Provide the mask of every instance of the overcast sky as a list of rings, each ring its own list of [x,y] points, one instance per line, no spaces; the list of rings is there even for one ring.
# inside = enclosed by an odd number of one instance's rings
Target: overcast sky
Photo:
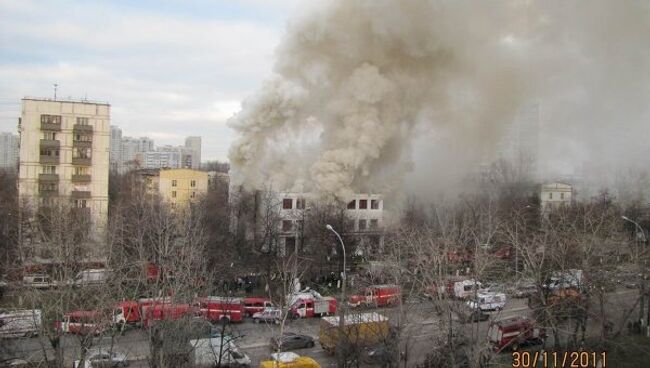
[[[112,124],[120,126],[126,136],[150,136],[159,144],[182,144],[186,135],[199,135],[203,137],[203,158],[225,160],[233,134],[224,122],[239,109],[241,100],[256,89],[271,72],[274,49],[281,39],[288,19],[298,11],[299,0],[156,0],[74,1],[0,0],[0,120],[0,131],[15,131],[20,111],[20,99],[25,96],[52,97],[54,83],[58,84],[58,98],[87,98],[91,100],[108,101],[112,106]]]

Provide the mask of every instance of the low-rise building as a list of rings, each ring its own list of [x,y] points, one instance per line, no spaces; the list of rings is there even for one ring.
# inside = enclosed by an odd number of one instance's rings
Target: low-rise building
[[[540,192],[540,208],[543,214],[547,214],[553,210],[561,207],[571,205],[573,190],[571,185],[563,183],[556,182],[552,183],[542,184]]]
[[[206,194],[208,189],[208,172],[189,169],[169,169],[169,170],[159,170],[158,187],[159,193],[162,199],[175,207],[187,205],[191,202],[198,200],[200,196]]]

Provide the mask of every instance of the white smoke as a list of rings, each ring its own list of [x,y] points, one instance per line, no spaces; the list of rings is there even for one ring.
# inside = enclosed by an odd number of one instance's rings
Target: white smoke
[[[648,31],[647,6],[640,2],[574,2],[375,0],[336,0],[290,25],[286,36],[278,48],[273,79],[243,103],[242,110],[229,123],[240,134],[230,151],[233,183],[258,188],[271,184],[281,189],[311,190],[343,197],[357,191],[390,191],[412,167],[411,144],[416,135],[452,136],[463,157],[447,163],[449,169],[461,161],[477,163],[491,156],[507,122],[511,119],[519,105],[533,99],[559,95],[564,91],[549,90],[549,82],[570,75],[573,70],[565,65],[584,65],[591,45],[581,38],[602,25],[595,22],[576,21],[584,7],[590,8],[587,16],[608,14],[610,8],[618,6],[616,24],[635,23],[638,31]],[[627,46],[616,49],[626,57]],[[642,65],[647,65],[647,42]],[[445,167],[436,167],[437,173],[443,176]],[[575,43],[588,45],[581,50]],[[433,182],[435,174],[427,176]]]

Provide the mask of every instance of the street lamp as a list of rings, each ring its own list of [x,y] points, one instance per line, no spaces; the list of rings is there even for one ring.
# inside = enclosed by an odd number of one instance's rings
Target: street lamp
[[[645,292],[645,284],[647,269],[646,271],[645,266],[641,276],[642,277],[641,284],[640,316],[641,322],[641,327],[646,327],[646,333],[647,337],[650,337],[650,324],[648,323],[650,320],[650,298],[648,301],[648,309],[647,311],[648,315],[645,321],[643,315],[643,311]],[[644,243],[647,243],[647,240],[644,229],[635,221],[631,219],[626,216],[621,216],[622,219],[635,225],[638,231],[636,238],[639,239],[638,234],[639,233],[641,234],[641,238]]]
[[[326,224],[326,228],[334,233],[337,237],[341,245],[343,253],[343,270],[341,274],[341,290],[342,300],[341,305],[339,309],[339,342],[340,346],[338,348],[339,362],[339,367],[343,367],[342,343],[344,334],[345,322],[345,307],[347,302],[346,299],[346,251],[344,243],[339,233],[335,231],[333,227],[329,224]]]

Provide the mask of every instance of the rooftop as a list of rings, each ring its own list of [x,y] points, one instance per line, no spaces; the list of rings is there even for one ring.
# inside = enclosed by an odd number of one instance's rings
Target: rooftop
[[[109,102],[100,101],[96,101],[84,99],[71,99],[73,98],[61,99],[44,98],[27,96],[22,99],[23,100],[38,101],[51,102],[74,103],[88,104],[97,105],[103,105],[110,106]]]

